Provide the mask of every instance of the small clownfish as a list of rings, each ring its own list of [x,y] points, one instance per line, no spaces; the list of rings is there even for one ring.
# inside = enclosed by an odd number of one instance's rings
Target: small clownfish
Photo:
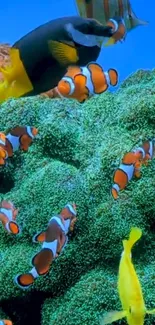
[[[126,317],[128,325],[143,325],[144,323],[145,314],[155,314],[155,309],[149,311],[146,308],[140,283],[133,264],[131,254],[131,250],[134,244],[140,239],[142,235],[142,230],[136,227],[132,227],[130,233],[128,240],[123,240],[123,244],[124,250],[122,254],[119,267],[118,282],[118,291],[122,306],[123,311],[113,311],[109,312],[103,316],[100,324],[103,325],[109,324],[122,318]]]
[[[118,42],[118,41],[123,42],[121,41],[125,40],[126,34],[126,29],[124,19],[120,17],[114,17],[113,19],[109,19],[108,23],[107,21],[107,26],[112,27],[113,29],[113,33],[112,37],[109,38],[108,42],[103,45],[106,46],[112,45]]]
[[[48,273],[51,265],[53,261],[62,251],[66,245],[68,241],[67,235],[69,231],[73,231],[75,223],[77,219],[76,217],[77,213],[75,204],[71,205],[72,204],[68,204],[61,210],[60,214],[53,216],[50,220],[46,231],[42,231],[36,234],[33,238],[33,242],[38,243],[36,242],[43,243],[42,248],[39,253],[38,253],[32,258],[32,262],[33,268],[28,273],[17,275],[14,280],[15,284],[22,289],[26,289],[30,287],[34,283],[35,279]]]
[[[38,133],[38,131],[36,128],[28,126],[23,127],[17,126],[15,128],[11,129],[11,131],[6,135],[2,133],[0,133],[0,165],[4,165],[5,164],[5,160],[9,157],[12,157],[14,152],[19,149],[24,150],[22,151],[27,151],[33,140]]]
[[[16,209],[13,203],[12,202],[3,200],[0,204],[0,220],[5,228],[9,234],[13,234],[16,235],[20,233],[20,229],[16,221],[15,222],[19,209]]]
[[[16,128],[11,129],[11,131],[6,136],[6,148],[9,157],[12,157],[14,152],[15,151],[19,149],[24,150],[22,151],[27,151],[33,140],[38,133],[38,130],[34,127],[27,126],[23,127],[19,126],[14,127]]]
[[[138,178],[141,176],[140,169],[141,165],[147,165],[148,160],[150,160],[153,158],[155,150],[155,141],[154,139],[149,141],[145,141],[141,146],[134,150],[130,152],[125,154],[120,165],[116,170],[113,177],[113,183],[111,193],[112,191],[112,195],[115,200],[118,199],[118,195],[119,191],[124,189],[127,185],[128,183],[134,176]]]
[[[0,320],[0,325],[13,325],[12,321],[4,319],[2,320]]]
[[[4,133],[0,132],[0,166],[4,165],[5,164],[5,160],[8,158],[8,154],[6,150],[5,151],[6,141],[6,137]]]
[[[93,62],[88,64],[84,67],[72,66],[69,67],[65,75],[54,89],[41,94],[41,95],[46,96],[52,98],[60,97],[61,98],[69,98],[75,99],[82,103],[89,98],[96,94],[100,94],[106,91],[110,85],[115,87],[118,83],[118,72],[114,69],[109,69],[108,72],[104,72],[102,68],[99,64]]]

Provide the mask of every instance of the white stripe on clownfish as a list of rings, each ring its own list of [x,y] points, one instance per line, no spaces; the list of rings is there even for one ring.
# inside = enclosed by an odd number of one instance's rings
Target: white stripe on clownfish
[[[35,279],[39,277],[39,275],[35,267],[33,267],[31,271],[28,273],[32,274],[32,275]],[[28,285],[28,287],[29,287],[29,286]],[[23,287],[22,286],[22,288],[23,288]]]
[[[60,218],[61,217],[55,216],[54,216],[50,219],[50,223],[52,220],[55,220],[57,223],[61,228],[64,233],[65,233],[65,228]]]
[[[61,79],[68,82],[70,86],[70,90],[69,95],[72,95],[75,89],[75,86],[73,81],[71,77],[65,76],[67,77],[64,77]]]
[[[31,127],[29,126],[27,126],[26,129],[28,135],[33,139],[34,137],[33,133],[32,135]]]
[[[129,165],[123,164],[124,163],[120,164],[119,169],[124,171],[124,172],[127,176],[128,177],[128,181],[130,181],[132,179],[134,172],[134,165],[133,164]]]
[[[12,221],[12,214],[13,214],[11,209],[0,208],[0,212],[7,216],[8,220],[11,221]]]
[[[135,152],[141,152],[143,157],[142,158],[144,159],[146,154],[144,149],[141,147],[139,147],[135,149],[131,152],[137,153]]]
[[[4,142],[1,138],[0,140],[0,144],[4,145],[5,147],[5,139]]]
[[[88,88],[90,95],[93,95],[94,93],[94,88],[93,83],[91,78],[91,74],[88,68],[86,67],[81,67],[82,73],[86,78],[86,87]]]
[[[118,184],[116,183],[114,183],[112,187],[114,189],[118,192],[120,191],[120,188]]]
[[[51,242],[47,242],[45,241],[42,246],[42,249],[47,248],[51,250],[53,254],[53,255],[55,259],[57,248],[58,240],[57,239]]]
[[[19,138],[19,136],[10,135],[12,134],[10,133],[6,135],[6,137],[11,144],[12,146],[13,152],[18,150],[20,145]]]

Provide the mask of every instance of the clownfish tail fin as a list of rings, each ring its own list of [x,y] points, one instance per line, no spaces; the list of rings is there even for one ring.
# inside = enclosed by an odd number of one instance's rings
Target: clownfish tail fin
[[[20,233],[21,231],[18,225],[15,221],[10,221],[6,224],[5,228],[9,231],[7,232],[14,234],[12,235],[16,235]]]
[[[117,70],[113,69],[109,69],[108,72],[109,77],[110,81],[110,85],[112,86],[116,86],[118,83],[118,74]]]
[[[32,273],[28,272],[30,273],[27,273],[23,274],[25,273],[16,276],[14,279],[14,283],[20,288],[24,290],[27,289],[34,283],[35,279],[35,278]]]
[[[140,228],[136,227],[132,227],[130,232],[129,239],[127,240],[123,240],[123,244],[124,250],[126,253],[130,253],[133,246],[141,237],[142,236],[142,232]]]

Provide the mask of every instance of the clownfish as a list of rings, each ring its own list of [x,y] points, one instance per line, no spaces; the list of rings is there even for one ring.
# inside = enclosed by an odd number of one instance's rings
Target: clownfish
[[[33,242],[38,243],[36,242],[43,243],[42,248],[39,253],[38,253],[32,258],[32,262],[33,268],[27,273],[21,274],[16,276],[14,280],[15,284],[16,284],[22,289],[26,289],[30,287],[34,283],[35,279],[48,273],[51,265],[53,261],[62,251],[66,245],[68,241],[68,237],[67,236],[68,232],[73,230],[75,223],[77,219],[76,217],[77,213],[75,204],[71,205],[72,204],[68,204],[61,210],[60,214],[53,216],[50,220],[46,231],[42,231],[36,234],[33,238]]]
[[[0,166],[4,165],[5,164],[5,160],[8,158],[8,154],[6,150],[5,149],[6,141],[6,137],[4,133],[0,132]]]
[[[9,157],[12,157],[14,152],[18,150],[19,149],[25,151],[27,151],[33,140],[38,133],[38,130],[34,127],[27,126],[23,127],[17,126],[15,128],[11,129],[9,133],[6,135],[2,133],[0,133],[0,165],[4,165],[5,164],[5,160]]]
[[[96,61],[101,51],[100,41],[97,38],[112,37],[112,28],[108,26],[103,26],[93,19],[89,19],[76,16],[69,17],[63,17],[52,20],[38,27],[27,34],[17,41],[7,50],[11,59],[11,64],[1,67],[0,66],[0,71],[5,79],[0,84],[0,103],[11,97],[31,96],[36,95],[49,90],[57,86],[58,83],[64,75],[68,66],[73,64],[83,66],[92,61]],[[70,25],[70,29],[68,31],[68,24]]]
[[[109,38],[108,42],[103,45],[106,46],[112,45],[118,42],[118,41],[123,42],[121,41],[125,40],[126,33],[126,29],[124,20],[125,19],[121,18],[114,17],[113,19],[109,19],[108,23],[107,21],[107,26],[109,26],[113,28],[113,33],[112,37]]]
[[[60,97],[61,98],[70,98],[75,99],[82,103],[89,98],[96,94],[100,94],[106,91],[109,86],[116,86],[118,82],[118,72],[114,69],[109,69],[108,72],[104,72],[102,68],[99,64],[95,63],[89,63],[86,67],[70,66],[67,71],[67,72],[55,88],[47,92],[40,94],[52,98]]]
[[[17,225],[16,219],[19,209],[16,209],[13,203],[12,202],[3,200],[0,204],[0,220],[5,228],[9,234],[13,234],[16,235],[20,233],[20,229],[18,223]]]
[[[132,262],[131,250],[133,246],[142,236],[142,232],[140,228],[134,227],[130,230],[129,240],[123,240],[123,246],[124,250],[122,254],[119,267],[118,282],[118,291],[122,306],[123,311],[113,311],[109,312],[103,316],[100,324],[103,325],[109,324],[125,317],[126,317],[128,325],[144,325],[144,319],[146,314],[155,314],[155,309],[151,310],[147,310],[145,304],[142,291],[141,285]]]
[[[148,160],[150,160],[153,158],[155,150],[155,139],[149,141],[145,141],[141,146],[134,150],[130,152],[125,154],[119,167],[115,172],[113,177],[113,181],[112,190],[111,190],[113,198],[116,200],[118,196],[119,191],[124,189],[127,185],[127,184],[133,177],[134,176],[138,178],[141,176],[140,172],[140,168],[142,164],[147,165]]]
[[[2,320],[0,320],[0,325],[13,325],[12,321],[4,319]]]

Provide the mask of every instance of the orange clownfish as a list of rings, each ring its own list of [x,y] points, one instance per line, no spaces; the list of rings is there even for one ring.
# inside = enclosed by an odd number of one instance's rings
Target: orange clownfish
[[[69,66],[66,74],[60,81],[56,87],[40,95],[46,96],[52,98],[60,97],[61,98],[70,98],[78,100],[81,103],[96,94],[100,94],[106,91],[110,85],[112,86],[116,86],[118,82],[118,72],[114,69],[109,69],[108,72],[104,72],[102,68],[99,64],[93,62],[88,64],[84,67],[73,66]]]
[[[8,158],[8,154],[5,148],[6,144],[6,137],[4,133],[0,132],[0,164],[1,166],[5,164],[5,160]]]
[[[145,141],[141,146],[134,150],[130,152],[125,154],[119,167],[115,172],[114,174],[113,181],[112,190],[111,190],[113,198],[116,200],[118,196],[119,191],[124,189],[127,185],[127,184],[133,177],[134,176],[138,178],[141,176],[140,172],[140,168],[142,164],[147,165],[148,160],[152,159],[154,155],[155,149],[155,139],[154,139],[150,141]]]
[[[33,268],[28,273],[17,275],[13,281],[22,289],[26,289],[30,287],[34,283],[35,279],[48,273],[51,265],[53,261],[60,253],[66,245],[68,240],[67,236],[68,232],[73,230],[75,223],[77,219],[76,217],[77,213],[75,204],[71,205],[72,204],[68,204],[61,210],[60,214],[53,216],[50,220],[46,231],[42,231],[33,237],[33,242],[43,243],[42,248],[39,253],[38,253],[32,258],[32,262]]]
[[[112,38],[111,36],[107,43],[104,44],[104,46],[107,46],[112,45],[118,42],[118,41],[123,42],[121,41],[125,40],[126,34],[126,29],[124,19],[120,17],[119,18],[115,17],[113,19],[109,19],[108,23],[107,21],[107,26],[112,27],[113,29],[113,33]]]
[[[16,209],[13,203],[12,202],[3,200],[0,204],[0,220],[5,228],[9,234],[13,234],[16,235],[20,233],[20,229],[16,221],[16,219],[19,209]]]
[[[11,129],[11,131],[6,135],[2,133],[0,133],[0,165],[4,165],[5,164],[5,160],[9,157],[12,157],[14,152],[19,149],[24,150],[22,151],[27,151],[33,140],[36,135],[37,135],[38,131],[36,128],[28,126],[23,127],[17,126],[15,128]]]
[[[0,325],[13,325],[12,321],[4,319],[2,320],[0,320]]]

